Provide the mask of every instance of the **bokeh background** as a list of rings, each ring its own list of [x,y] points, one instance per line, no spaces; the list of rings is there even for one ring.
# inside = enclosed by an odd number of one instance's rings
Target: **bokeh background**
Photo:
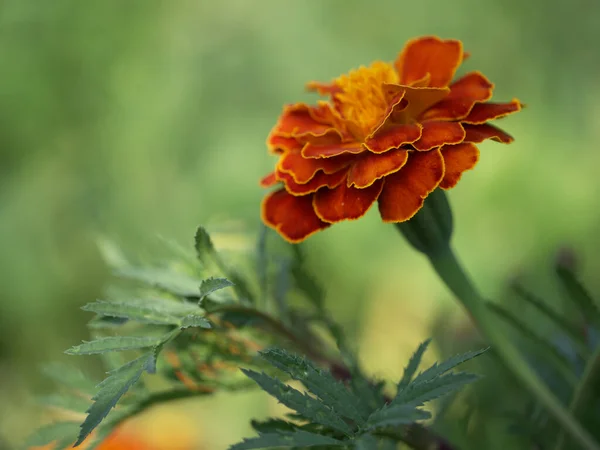
[[[456,217],[455,247],[485,295],[498,298],[512,276],[526,276],[531,284],[550,293],[555,288],[546,280],[554,253],[563,245],[575,249],[582,263],[581,275],[594,292],[600,291],[599,195],[600,137],[600,3],[592,0],[487,0],[356,1],[346,0],[291,2],[272,0],[1,0],[0,11],[0,441],[18,443],[38,419],[31,395],[51,389],[39,373],[39,363],[67,359],[61,351],[87,337],[86,316],[78,307],[100,295],[109,275],[96,246],[97,236],[109,236],[129,251],[150,255],[158,251],[157,234],[190,246],[196,225],[234,222],[250,236],[236,242],[242,251],[250,250],[259,222],[259,203],[263,194],[256,181],[274,164],[263,143],[283,104],[314,98],[302,90],[306,80],[327,80],[374,59],[392,60],[408,38],[428,34],[461,39],[472,55],[460,71],[480,70],[496,83],[495,100],[519,98],[529,106],[519,115],[503,120],[502,126],[517,138],[512,146],[484,143],[478,170],[468,173],[450,195]],[[397,378],[408,354],[443,314],[445,326],[464,328],[465,317],[422,259],[403,242],[392,227],[381,224],[375,207],[364,220],[338,225],[311,238],[306,246],[316,275],[327,285],[329,306],[358,343],[369,370],[383,377]],[[253,393],[163,408],[140,419],[137,425],[157,443],[179,427],[192,448],[221,448],[250,433],[249,417],[266,414],[271,406],[264,395]]]

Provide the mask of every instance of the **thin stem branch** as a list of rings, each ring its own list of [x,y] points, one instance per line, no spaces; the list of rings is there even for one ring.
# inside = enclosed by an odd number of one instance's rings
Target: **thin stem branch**
[[[591,357],[587,362],[580,380],[573,394],[569,407],[569,411],[573,417],[578,418],[584,413],[591,399],[593,399],[593,391],[600,383],[600,345],[597,345]],[[560,433],[554,450],[562,450],[566,441],[564,433]]]
[[[448,247],[445,251],[428,256],[434,269],[471,315],[481,332],[488,340],[503,362],[527,389],[549,412],[582,448],[589,450],[600,450],[600,446],[564,406],[559,401],[527,363],[512,342],[497,327],[494,319],[488,310],[484,300],[477,291],[456,258],[452,250]]]

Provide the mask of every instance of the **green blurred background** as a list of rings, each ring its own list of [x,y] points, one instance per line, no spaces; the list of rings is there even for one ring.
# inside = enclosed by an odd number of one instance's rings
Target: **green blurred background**
[[[110,236],[130,251],[152,256],[158,250],[156,234],[190,245],[197,224],[239,223],[252,235],[258,228],[261,191],[256,181],[274,165],[263,144],[284,103],[312,99],[302,88],[307,80],[327,80],[374,59],[392,60],[408,38],[425,34],[461,39],[472,56],[460,71],[481,70],[497,85],[495,99],[508,100],[516,96],[528,105],[525,111],[501,123],[517,140],[512,146],[484,143],[478,170],[468,173],[451,194],[457,225],[454,244],[484,294],[497,298],[508,279],[520,272],[543,289],[553,253],[564,244],[575,249],[583,261],[582,276],[594,292],[600,290],[599,259],[600,73],[600,3],[590,0],[514,0],[328,1],[217,0],[1,0],[0,5],[0,277],[0,436],[13,443],[22,438],[38,416],[30,400],[32,393],[49,389],[38,372],[40,362],[65,359],[62,350],[88,336],[79,306],[100,296],[109,275],[94,242],[99,235]],[[406,357],[441,313],[460,324],[464,316],[421,257],[408,248],[391,226],[382,226],[375,208],[364,220],[338,225],[308,240],[307,246],[316,275],[327,285],[330,307],[360,345],[364,360],[374,374],[396,378]],[[221,448],[249,432],[248,417],[264,414],[270,407],[263,394],[250,394],[177,407],[170,414],[186,415],[192,435],[209,448]],[[241,250],[251,248],[241,239]]]

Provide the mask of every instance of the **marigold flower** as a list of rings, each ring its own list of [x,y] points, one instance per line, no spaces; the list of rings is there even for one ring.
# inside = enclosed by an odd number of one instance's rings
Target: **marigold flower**
[[[479,71],[470,72],[452,83],[455,72],[465,57],[461,41],[429,36],[409,41],[393,64],[379,61],[368,67],[361,67],[328,83],[310,82],[307,87],[327,98],[312,105],[301,103],[286,106],[267,140],[268,149],[279,157],[275,170],[260,181],[263,188],[281,184],[280,189],[268,194],[262,204],[262,220],[291,242],[299,242],[334,223],[361,218],[377,200],[382,221],[396,223],[408,220],[421,208],[426,197],[437,188],[448,189],[455,186],[465,171],[474,168],[479,158],[477,144],[487,139],[509,144],[514,138],[487,122],[521,110],[522,104],[515,99],[507,103],[491,103],[493,84]]]

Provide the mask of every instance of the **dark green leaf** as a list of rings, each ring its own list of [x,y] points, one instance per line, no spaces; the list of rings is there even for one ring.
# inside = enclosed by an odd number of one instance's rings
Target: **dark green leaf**
[[[415,352],[411,357],[407,366],[404,371],[403,376],[398,385],[398,391],[404,389],[410,382],[414,376],[421,362],[423,355],[431,341],[431,339],[428,339],[419,345],[419,346]]]
[[[123,301],[104,301],[100,300],[88,304],[82,307],[83,310],[93,312],[97,314],[113,317],[123,318],[143,323],[166,325],[178,325],[182,317],[189,314],[200,311],[197,305],[189,302],[185,303],[180,301],[156,298],[150,298],[148,299],[134,299]]]
[[[76,445],[79,445],[100,423],[104,418],[133,384],[137,382],[147,366],[149,361],[152,357],[152,353],[147,353],[115,370],[110,372],[108,377],[98,385],[99,390],[93,398],[94,402],[87,412],[89,413],[82,425]]]
[[[75,441],[79,428],[79,423],[71,421],[67,421],[63,422],[56,422],[42,427],[36,430],[26,441],[25,448],[43,446],[59,440],[69,439],[71,443]]]
[[[294,379],[302,382],[311,393],[318,397],[326,404],[335,410],[337,414],[351,419],[360,424],[364,423],[370,412],[364,408],[359,399],[342,383],[334,379],[330,372],[318,368],[308,360],[291,354],[281,349],[269,349],[260,353],[262,357],[274,366],[290,375]]]
[[[194,327],[207,328],[205,329],[211,328],[211,324],[205,317],[197,315],[192,314],[183,318],[180,328],[183,329]]]
[[[557,275],[567,294],[569,299],[578,305],[581,312],[587,322],[593,324],[596,328],[600,328],[600,312],[597,305],[584,287],[577,279],[573,272],[563,266],[559,266],[556,270]]]
[[[306,395],[274,378],[263,373],[259,373],[251,370],[242,369],[243,373],[253,380],[264,390],[289,408],[296,411],[303,416],[314,422],[350,435],[352,430],[347,423],[328,406],[323,403],[319,400]]]
[[[347,445],[347,442],[340,441],[329,437],[301,430],[289,432],[273,433],[262,434],[255,438],[245,439],[241,443],[231,446],[228,450],[246,450],[259,449],[278,448],[283,447],[287,448],[292,447],[312,447],[316,446],[341,447]]]
[[[413,381],[413,383],[429,381],[451,370],[461,364],[482,354],[487,351],[488,348],[456,355],[439,364],[436,362],[428,369],[418,375]]]
[[[462,372],[457,373],[448,373],[438,377],[425,381],[412,383],[398,393],[391,405],[410,405],[414,407],[420,406],[430,401],[460,389],[465,385],[478,380],[480,376]]]
[[[288,431],[295,431],[298,427],[294,424],[290,422],[280,419],[269,419],[264,421],[251,420],[251,426],[260,434],[271,433],[275,432]]]
[[[162,338],[158,337],[130,337],[116,336],[114,337],[105,337],[93,341],[85,342],[79,345],[72,347],[64,352],[67,354],[72,355],[86,355],[103,353],[109,351],[122,351],[152,347],[161,343]]]
[[[216,291],[229,287],[233,286],[232,282],[225,278],[212,277],[201,281],[200,287],[200,302],[206,297]]]
[[[421,420],[425,420],[431,417],[429,412],[418,409],[413,405],[390,404],[376,411],[368,418],[367,425],[367,429],[371,430],[384,427],[406,425]]]
[[[214,257],[216,252],[208,232],[201,226],[197,228],[195,236],[195,248],[197,256],[199,260],[202,264],[206,264]]]

